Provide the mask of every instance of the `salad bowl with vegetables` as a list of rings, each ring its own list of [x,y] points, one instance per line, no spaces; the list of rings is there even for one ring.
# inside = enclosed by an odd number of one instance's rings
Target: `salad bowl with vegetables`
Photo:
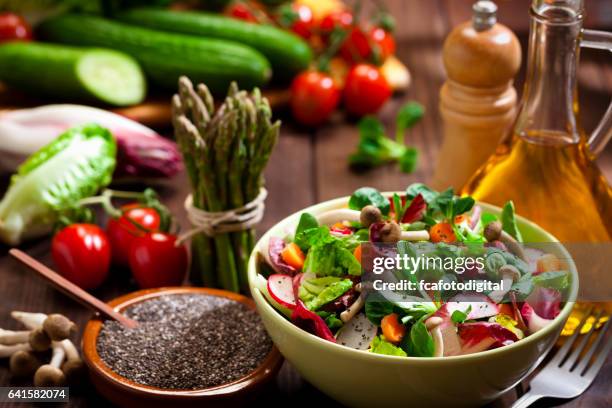
[[[358,189],[352,196],[321,203],[292,215],[279,223],[262,237],[250,259],[249,284],[266,328],[281,352],[309,382],[339,401],[351,406],[396,406],[478,405],[493,400],[523,379],[540,361],[556,340],[569,314],[577,292],[577,272],[566,249],[552,236],[534,224],[516,215],[510,201],[502,209],[474,201],[471,197],[456,197],[451,190],[436,192],[421,184],[413,184],[402,193],[381,193],[369,187]],[[421,282],[455,282],[452,290],[439,290],[431,286],[408,293],[391,290],[377,290],[371,264],[372,255],[385,254],[388,248],[397,249],[389,257],[408,252],[413,258],[450,259],[481,257],[483,264],[455,270],[421,267],[411,273],[395,268],[390,273],[397,283],[399,277]],[[466,284],[487,281],[500,283],[478,291]],[[464,285],[468,290],[456,291],[456,285]]]

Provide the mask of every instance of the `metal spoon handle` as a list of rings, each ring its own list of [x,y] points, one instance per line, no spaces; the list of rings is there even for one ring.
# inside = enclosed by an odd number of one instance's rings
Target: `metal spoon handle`
[[[19,249],[11,249],[8,253],[36,272],[59,290],[91,310],[98,312],[107,317],[117,321],[129,328],[135,328],[138,324],[136,321],[127,317],[92,295],[66,279],[59,274]]]

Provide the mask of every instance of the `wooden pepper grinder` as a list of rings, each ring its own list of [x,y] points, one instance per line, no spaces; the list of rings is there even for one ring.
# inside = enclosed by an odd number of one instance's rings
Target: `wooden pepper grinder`
[[[444,43],[443,61],[449,78],[440,90],[440,110],[444,125],[444,137],[432,183],[435,188],[444,189],[451,186],[458,190],[464,185],[478,168],[494,151],[499,142],[509,129],[515,116],[517,95],[512,81],[521,64],[521,48],[518,40],[510,29],[496,22],[497,5],[490,1],[477,1],[473,7],[473,19],[458,26],[451,32]]]

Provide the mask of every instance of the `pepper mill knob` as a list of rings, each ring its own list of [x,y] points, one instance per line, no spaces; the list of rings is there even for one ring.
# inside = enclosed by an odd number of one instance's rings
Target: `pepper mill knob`
[[[463,85],[475,87],[493,87],[505,85],[514,78],[520,66],[521,60],[521,51],[520,44],[514,33],[507,27],[498,23],[496,18],[497,6],[491,1],[480,0],[473,5],[473,20],[458,25],[448,36],[444,44],[443,53],[443,60],[449,79]]]

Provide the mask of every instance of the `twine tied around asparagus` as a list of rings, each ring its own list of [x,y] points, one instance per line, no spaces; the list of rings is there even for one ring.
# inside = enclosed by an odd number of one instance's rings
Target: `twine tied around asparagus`
[[[216,212],[211,212],[203,210],[194,206],[192,193],[187,196],[184,205],[188,219],[193,227],[188,231],[180,235],[177,241],[181,243],[193,236],[199,233],[203,233],[210,237],[220,234],[231,232],[247,230],[258,224],[263,218],[265,206],[265,200],[267,196],[267,191],[263,186],[255,199],[241,207],[229,210]]]

